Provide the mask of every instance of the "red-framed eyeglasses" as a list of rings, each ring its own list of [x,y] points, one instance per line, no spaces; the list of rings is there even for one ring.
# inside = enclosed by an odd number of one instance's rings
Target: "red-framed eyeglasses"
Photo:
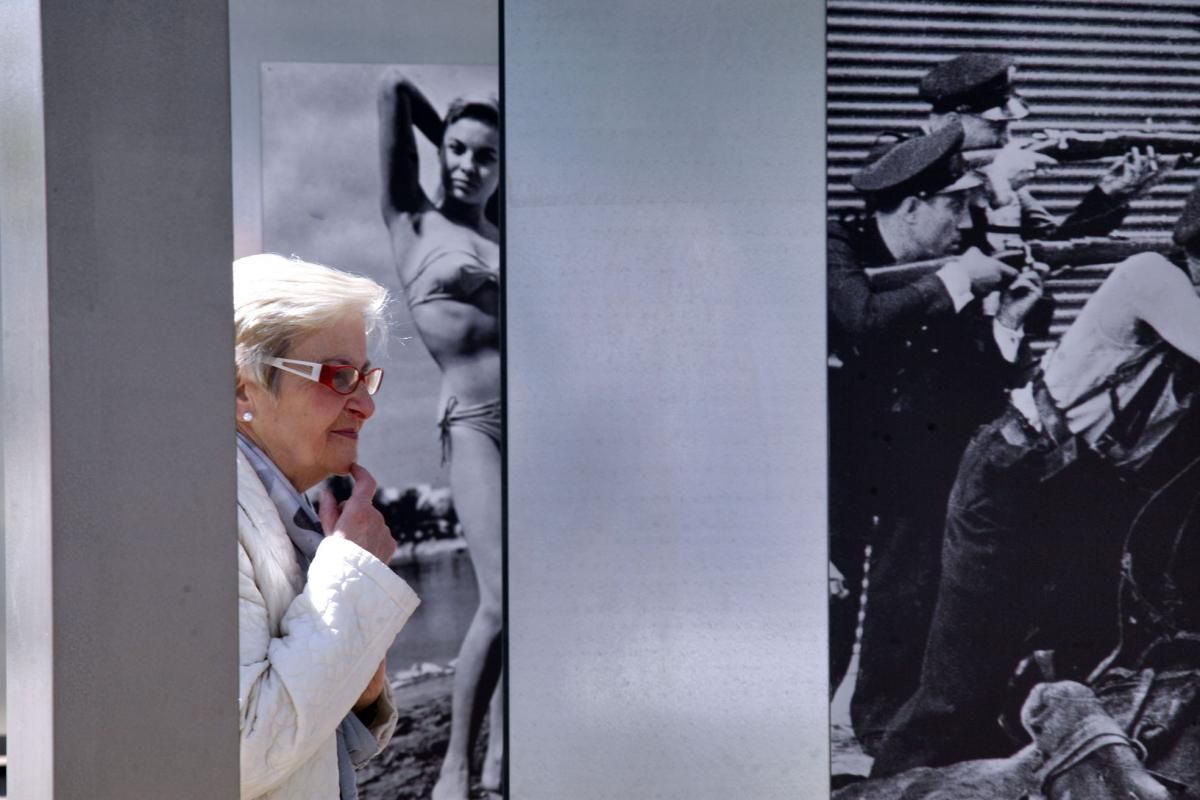
[[[329,364],[277,357],[266,360],[268,364],[290,373],[321,384],[342,395],[347,395],[355,392],[361,382],[365,384],[368,395],[374,395],[380,387],[383,375],[383,368],[373,368],[364,373],[354,366],[349,365]]]

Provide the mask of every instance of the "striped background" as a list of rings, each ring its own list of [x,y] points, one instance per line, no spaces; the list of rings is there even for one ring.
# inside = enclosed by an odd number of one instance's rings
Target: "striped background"
[[[829,0],[827,8],[828,198],[830,216],[862,207],[849,182],[879,130],[915,131],[926,120],[929,106],[917,97],[917,81],[934,64],[967,51],[1005,53],[1018,59],[1017,84],[1033,113],[1012,126],[1015,137],[1045,128],[1097,131],[1133,128],[1200,132],[1200,2],[1189,0],[1134,2],[1130,0],[1055,0],[1033,4],[933,0],[917,3],[888,0]],[[1176,173],[1135,202],[1119,233],[1131,236],[1167,234],[1200,170],[1191,166]],[[1065,217],[1106,167],[1096,162],[1052,167],[1030,187],[1051,212]],[[1061,332],[1107,271],[1093,268],[1051,282],[1048,289],[1060,303],[1051,335]]]

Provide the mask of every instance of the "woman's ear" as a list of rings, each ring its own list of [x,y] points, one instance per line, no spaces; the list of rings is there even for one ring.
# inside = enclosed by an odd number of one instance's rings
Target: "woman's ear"
[[[254,403],[251,396],[252,392],[246,380],[239,375],[237,381],[235,394],[236,400],[236,414],[238,419],[242,420],[247,413],[253,414],[254,410]]]

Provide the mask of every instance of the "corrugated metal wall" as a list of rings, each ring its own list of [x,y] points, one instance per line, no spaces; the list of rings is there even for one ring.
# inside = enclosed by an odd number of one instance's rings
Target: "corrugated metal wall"
[[[937,0],[915,3],[886,0],[828,0],[828,91],[830,206],[832,213],[858,207],[859,200],[847,182],[880,130],[915,130],[927,119],[928,105],[918,99],[915,85],[932,65],[966,51],[1009,53],[1017,58],[1019,89],[1031,107],[1031,117],[1013,124],[1013,134],[1049,127],[1091,131],[1150,127],[1156,130],[1200,131],[1200,0],[1146,3],[1110,0],[1056,0],[1035,5]],[[1123,229],[1133,233],[1167,230],[1198,172],[1187,169],[1137,201]],[[1055,167],[1037,185],[1037,194],[1054,213],[1067,214],[1103,169],[1100,164]]]
[[[916,96],[919,79],[934,64],[964,52],[979,51],[1010,54],[1018,60],[1018,87],[1032,114],[1011,127],[1015,137],[1046,127],[1094,131],[1129,128],[1200,133],[1200,0],[1048,0],[1038,3],[871,0],[827,0],[827,51],[829,212],[833,215],[860,208],[862,203],[847,181],[861,164],[867,149],[881,130],[915,131],[926,121],[929,107]],[[1200,169],[1182,169],[1137,201],[1119,232],[1135,236],[1167,233]],[[1053,166],[1030,187],[1051,212],[1063,216],[1070,211],[1106,167],[1101,163]],[[1059,332],[1104,273],[1092,271],[1091,279],[1080,275],[1066,285],[1050,288],[1065,301],[1053,331]]]

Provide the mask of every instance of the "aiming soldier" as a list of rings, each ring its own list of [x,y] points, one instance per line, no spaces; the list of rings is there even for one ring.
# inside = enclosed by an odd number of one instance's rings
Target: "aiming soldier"
[[[981,167],[987,179],[987,201],[975,210],[973,231],[966,244],[985,246],[985,233],[995,246],[1001,238],[1056,239],[1107,235],[1119,225],[1129,211],[1129,201],[1155,183],[1162,173],[1153,151],[1145,154],[1135,147],[1104,174],[1068,218],[1060,222],[1033,197],[1026,185],[1038,169],[1056,162],[1050,156],[1024,149],[1020,143],[1011,141],[1010,123],[1028,117],[1029,109],[1014,87],[1016,67],[1012,58],[992,54],[968,53],[938,64],[921,79],[918,96],[932,105],[928,125],[934,130],[953,122],[964,127],[963,149],[971,164]]]
[[[952,121],[931,134],[882,144],[851,182],[865,196],[867,215],[856,220],[831,223],[828,236],[831,444],[831,552],[834,565],[854,588],[862,575],[863,544],[871,542],[870,587],[858,679],[852,710],[856,733],[869,753],[892,714],[915,688],[934,595],[945,502],[959,456],[973,428],[998,412],[1020,346],[1024,317],[1041,295],[1040,279],[1030,270],[1018,277],[1017,270],[972,248],[937,271],[900,288],[882,291],[868,284],[865,268],[944,255],[959,246],[961,230],[969,224],[970,203],[983,184],[961,161],[962,126]],[[854,626],[854,603],[841,601],[831,604],[832,674],[836,686],[848,662]],[[980,299],[1008,282],[996,317],[983,315]]]

